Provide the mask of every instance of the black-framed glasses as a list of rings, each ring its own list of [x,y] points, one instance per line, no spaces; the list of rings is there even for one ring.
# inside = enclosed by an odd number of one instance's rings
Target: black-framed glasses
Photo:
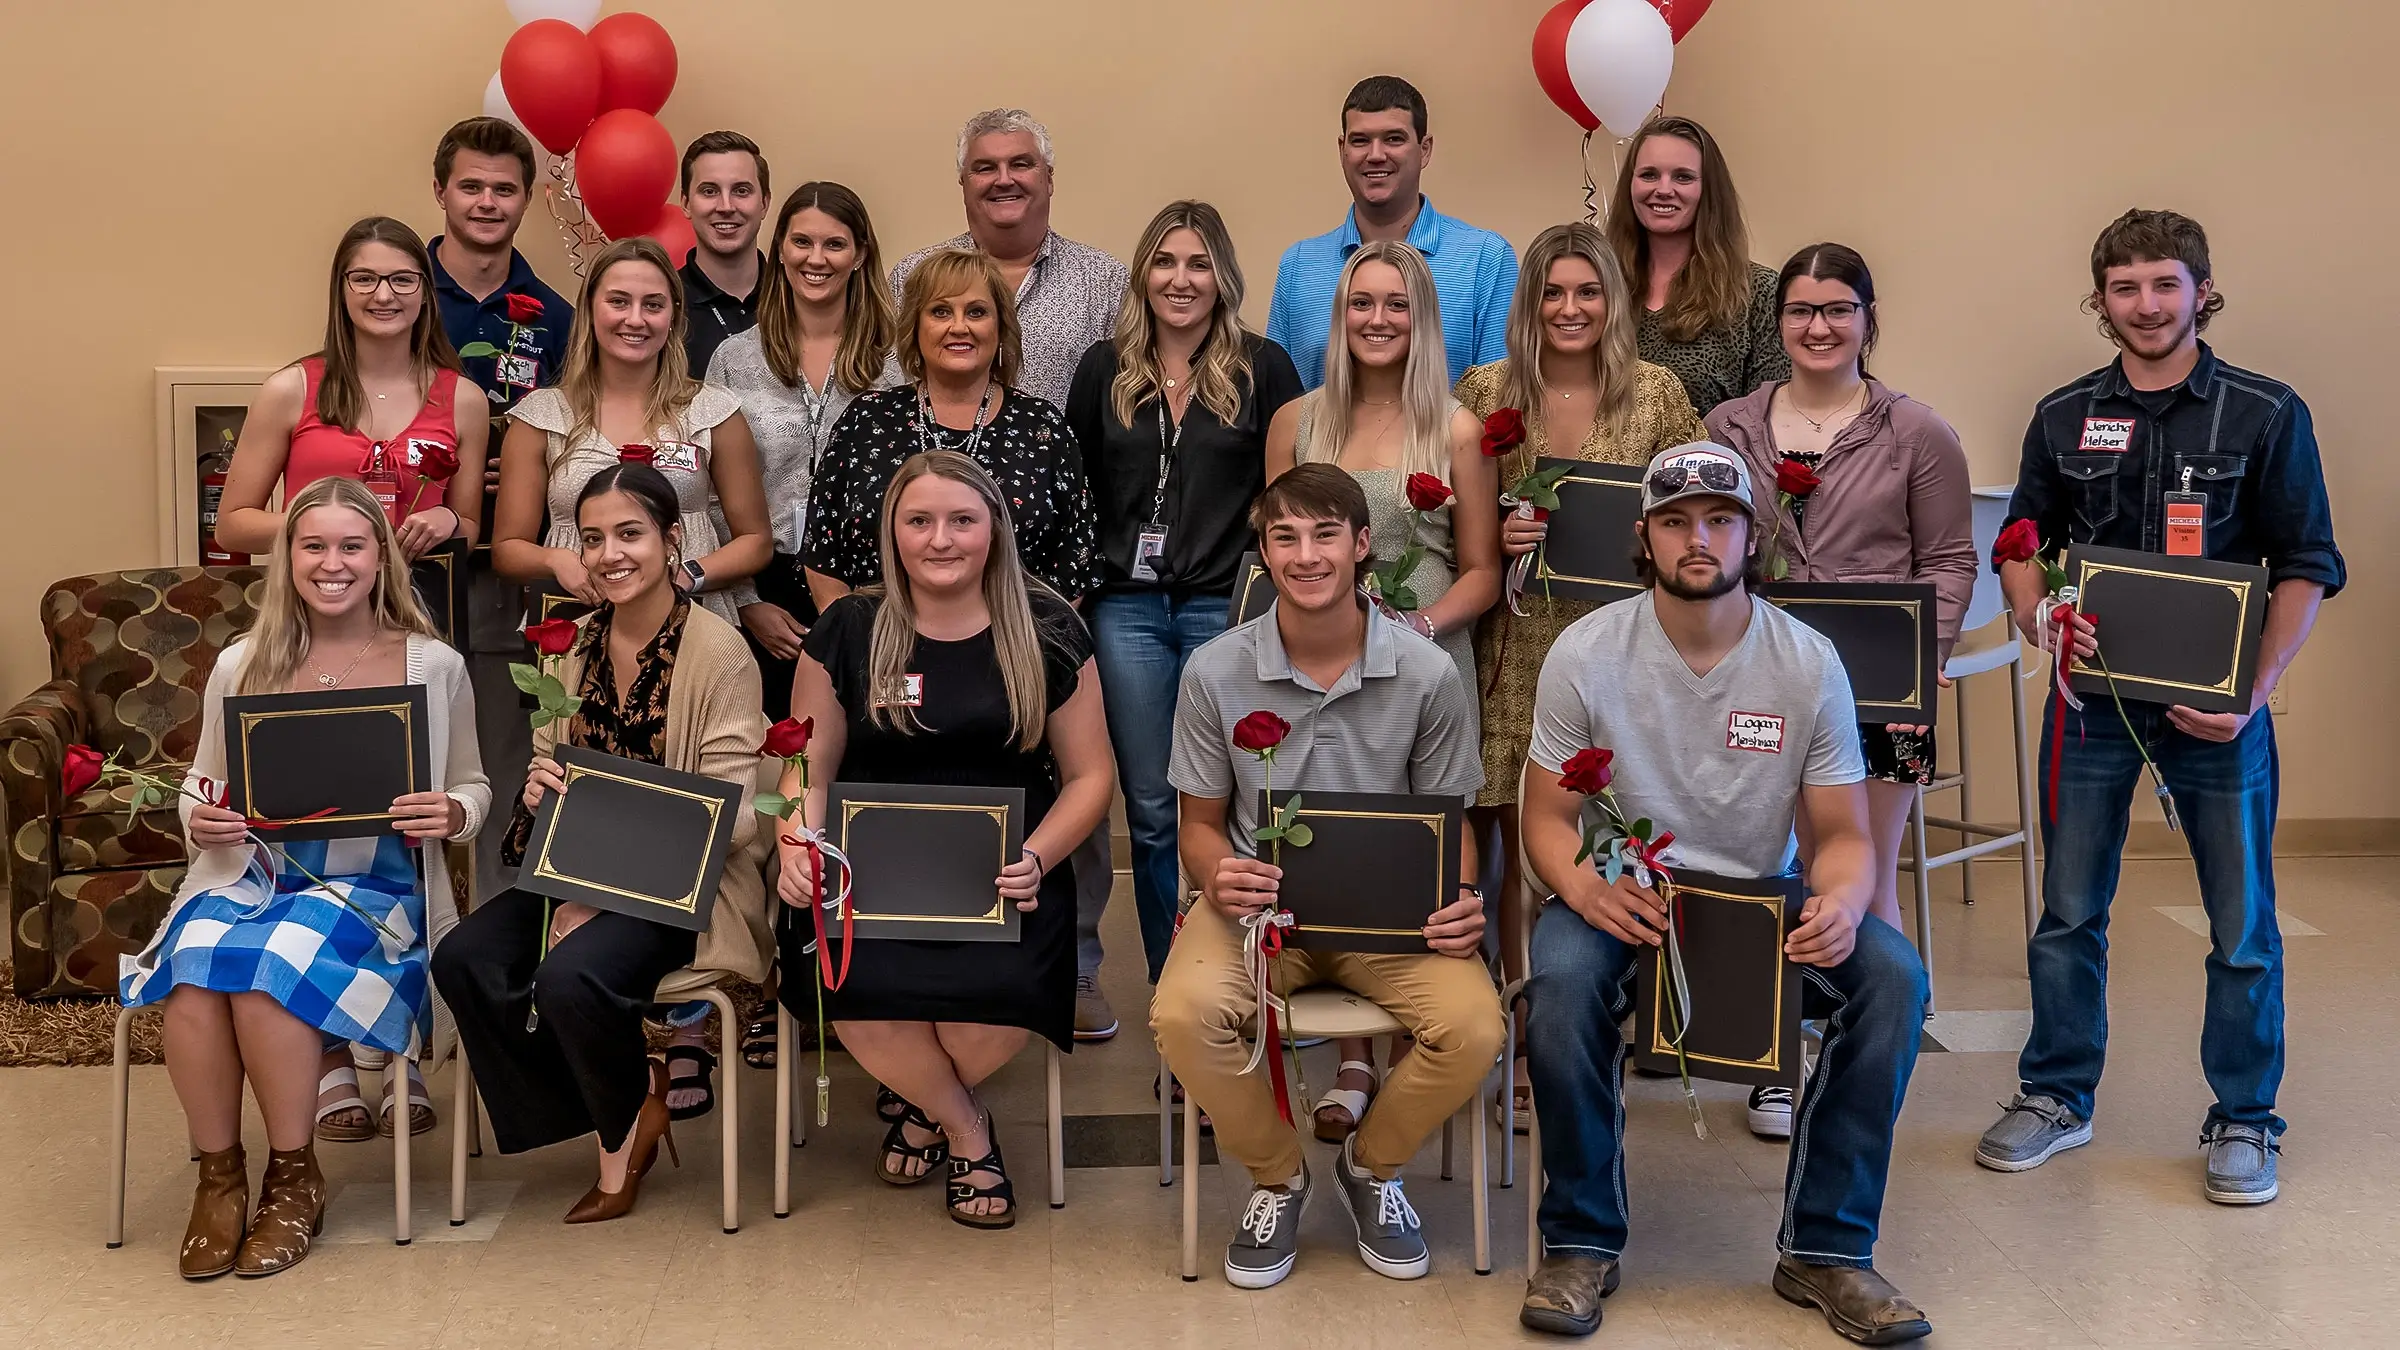
[[[404,270],[387,273],[380,273],[366,269],[355,269],[344,273],[344,281],[351,292],[365,296],[372,295],[382,286],[388,284],[395,295],[405,297],[417,293],[424,283],[424,273],[414,270]]]
[[[1715,460],[1705,460],[1693,466],[1679,464],[1662,466],[1651,473],[1646,484],[1647,490],[1653,497],[1662,497],[1683,491],[1695,480],[1704,490],[1732,494],[1740,484],[1739,472],[1733,464]]]
[[[1856,322],[1864,306],[1854,301],[1835,301],[1821,304],[1790,302],[1781,307],[1782,322],[1789,328],[1806,328],[1817,317],[1821,316],[1830,327],[1845,328]]]

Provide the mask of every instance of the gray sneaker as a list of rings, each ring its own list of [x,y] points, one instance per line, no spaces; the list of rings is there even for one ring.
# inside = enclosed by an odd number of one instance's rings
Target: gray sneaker
[[[1265,1289],[1280,1283],[1292,1270],[1296,1261],[1300,1223],[1308,1193],[1305,1164],[1301,1189],[1254,1184],[1248,1204],[1225,1254],[1224,1271],[1229,1284],[1246,1289]]]
[[[2208,1151],[2204,1192],[2207,1199],[2220,1204],[2237,1205],[2263,1204],[2275,1199],[2279,1192],[2276,1157],[2281,1144],[2263,1127],[2218,1120],[2205,1127],[2200,1142]]]
[[[2092,1125],[2049,1096],[2019,1094],[2006,1106],[2002,1117],[1982,1135],[1975,1153],[1975,1161],[1986,1168],[2004,1172],[2023,1172],[2039,1166],[2059,1152],[2089,1143],[2092,1137]]]
[[[1095,974],[1080,974],[1077,979],[1073,1039],[1080,1042],[1102,1041],[1112,1038],[1118,1033],[1119,1023],[1111,1005],[1099,988]]]
[[[1385,1182],[1355,1165],[1355,1133],[1345,1139],[1335,1170],[1353,1222],[1359,1253],[1367,1267],[1389,1278],[1411,1280],[1424,1277],[1430,1270],[1429,1251],[1421,1233],[1421,1221],[1406,1197],[1399,1176]]]

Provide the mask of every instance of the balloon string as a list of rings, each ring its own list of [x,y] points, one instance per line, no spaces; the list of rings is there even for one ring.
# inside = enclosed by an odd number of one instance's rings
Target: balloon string
[[[585,274],[587,267],[584,250],[608,243],[607,236],[591,222],[575,183],[572,166],[573,154],[571,150],[567,155],[551,157],[548,170],[553,182],[545,186],[545,201],[558,228],[573,271],[579,278]],[[563,198],[569,210],[562,211],[560,203]]]
[[[1601,211],[1598,200],[1598,188],[1591,171],[1590,152],[1593,132],[1588,130],[1583,134],[1579,156],[1582,168],[1584,211],[1584,219],[1587,224],[1597,225],[1601,224]]]

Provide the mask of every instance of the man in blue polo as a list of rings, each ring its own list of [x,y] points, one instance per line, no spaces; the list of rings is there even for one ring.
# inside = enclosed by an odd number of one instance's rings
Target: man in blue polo
[[[1471,366],[1501,359],[1506,353],[1506,320],[1516,280],[1517,259],[1504,237],[1437,212],[1420,191],[1420,180],[1433,154],[1426,101],[1414,86],[1399,77],[1379,75],[1358,82],[1344,102],[1338,146],[1354,206],[1344,222],[1332,232],[1297,242],[1281,255],[1266,334],[1289,352],[1307,389],[1321,386],[1340,272],[1350,254],[1370,240],[1403,240],[1425,256],[1436,285],[1450,378],[1454,382]]]
[[[486,342],[495,354],[463,358],[466,374],[484,391],[496,422],[524,395],[558,380],[572,321],[572,305],[543,282],[512,244],[530,200],[535,164],[533,145],[524,133],[506,120],[478,116],[453,125],[439,141],[433,161],[435,198],[444,215],[444,232],[429,244],[434,292],[445,332],[455,348]],[[502,428],[496,425],[486,471],[485,537],[471,559],[467,638],[483,761],[496,793],[519,790],[531,756],[530,727],[508,672],[509,663],[523,658],[524,589],[500,579],[488,566],[491,495],[497,491]],[[502,889],[499,856],[507,812],[493,812],[475,848],[475,896],[489,896]]]

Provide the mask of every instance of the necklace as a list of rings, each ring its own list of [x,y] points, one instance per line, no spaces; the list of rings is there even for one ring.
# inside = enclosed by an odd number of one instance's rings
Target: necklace
[[[1810,426],[1813,431],[1822,433],[1826,422],[1848,409],[1852,399],[1863,395],[1865,385],[1861,384],[1851,395],[1845,397],[1840,404],[1829,410],[1821,417],[1813,417],[1799,405],[1795,397],[1787,396],[1787,403],[1791,410]]]
[[[327,688],[336,688],[351,673],[380,637],[379,627],[358,650],[338,674],[326,674],[320,668],[315,677],[320,686]]]

